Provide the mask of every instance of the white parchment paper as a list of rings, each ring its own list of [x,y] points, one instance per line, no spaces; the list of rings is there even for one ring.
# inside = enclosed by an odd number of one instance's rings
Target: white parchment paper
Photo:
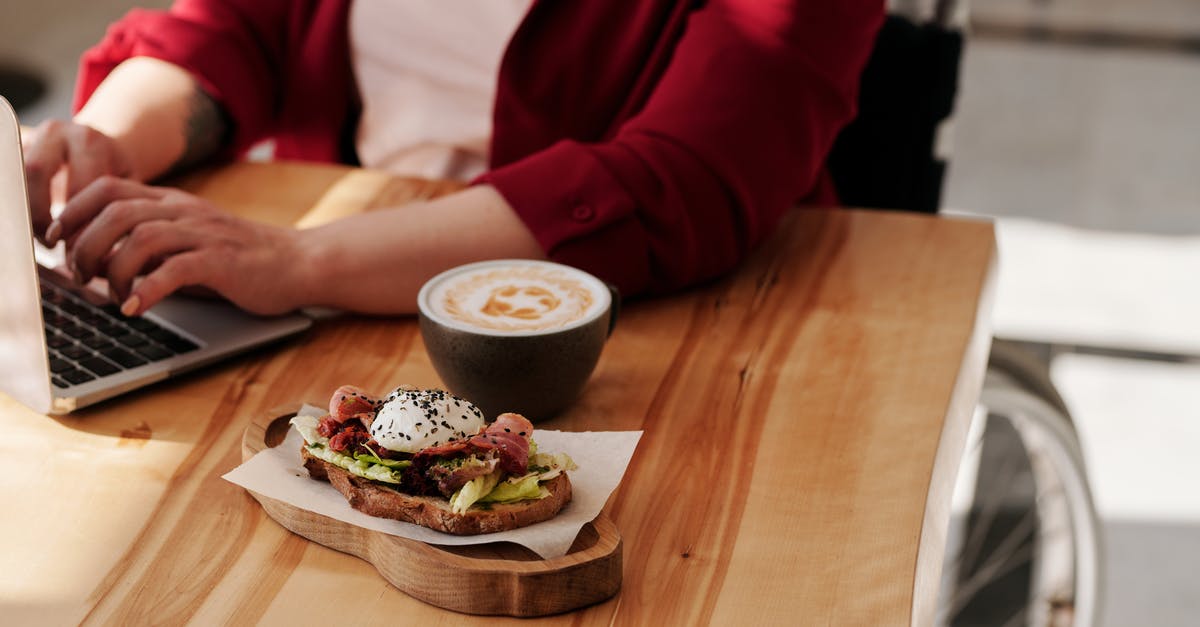
[[[282,445],[264,450],[223,476],[227,480],[246,489],[328,517],[369,529],[432,544],[463,545],[508,541],[523,545],[545,558],[557,557],[565,554],[583,526],[598,515],[625,472],[642,433],[638,431],[618,432],[571,432],[536,430],[533,435],[540,452],[567,452],[580,468],[569,473],[573,489],[573,500],[553,519],[516,530],[472,536],[454,536],[407,523],[369,516],[351,508],[341,494],[326,482],[311,479],[302,464],[300,453],[302,438],[294,428],[290,428]],[[322,416],[322,410],[305,404],[299,413]]]

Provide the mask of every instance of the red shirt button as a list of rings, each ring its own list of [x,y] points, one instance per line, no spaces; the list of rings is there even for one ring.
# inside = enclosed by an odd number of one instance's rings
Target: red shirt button
[[[590,220],[594,217],[595,213],[591,206],[586,204],[582,204],[575,207],[572,212],[572,218],[578,221],[582,222]]]

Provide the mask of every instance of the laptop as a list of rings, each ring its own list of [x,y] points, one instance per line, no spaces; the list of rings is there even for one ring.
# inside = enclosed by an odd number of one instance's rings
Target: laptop
[[[170,296],[138,318],[127,318],[98,291],[76,286],[64,273],[37,262],[52,257],[33,237],[17,118],[9,102],[0,96],[0,278],[3,286],[0,295],[0,389],[16,400],[41,413],[63,414],[303,331],[312,326],[311,318],[298,314],[263,318],[245,313],[226,301]]]

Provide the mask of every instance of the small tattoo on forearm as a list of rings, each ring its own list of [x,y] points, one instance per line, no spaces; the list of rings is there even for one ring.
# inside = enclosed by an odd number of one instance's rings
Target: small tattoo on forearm
[[[227,113],[221,105],[205,91],[197,86],[189,103],[189,113],[185,130],[185,148],[183,153],[170,170],[174,172],[180,172],[213,157],[229,139],[232,125]]]

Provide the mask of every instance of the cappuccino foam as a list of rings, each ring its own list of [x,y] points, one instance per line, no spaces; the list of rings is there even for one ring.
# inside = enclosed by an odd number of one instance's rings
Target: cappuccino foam
[[[426,311],[439,319],[457,326],[494,333],[535,333],[563,328],[592,319],[608,306],[610,297],[606,287],[590,275],[558,264],[509,261],[473,264],[436,278],[423,296]]]

